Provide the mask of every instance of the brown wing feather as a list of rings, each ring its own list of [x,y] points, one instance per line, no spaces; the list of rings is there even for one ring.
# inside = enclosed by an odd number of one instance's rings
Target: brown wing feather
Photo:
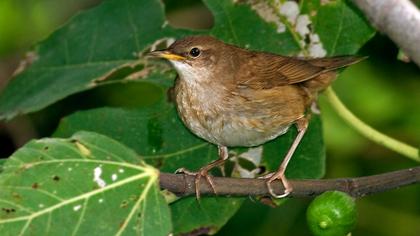
[[[340,57],[311,59],[302,59],[290,57],[285,57],[273,54],[251,53],[248,58],[244,58],[242,65],[235,77],[238,85],[239,86],[268,89],[272,87],[298,83],[306,81],[316,77],[323,73],[343,67],[360,61],[363,58],[351,57]]]

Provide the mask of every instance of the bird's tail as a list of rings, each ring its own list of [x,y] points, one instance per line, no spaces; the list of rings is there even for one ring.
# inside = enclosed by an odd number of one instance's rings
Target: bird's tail
[[[318,58],[307,60],[313,65],[325,68],[324,72],[335,70],[355,64],[367,58],[368,57],[348,56],[336,56],[338,57],[322,58]]]
[[[336,69],[337,70],[359,62],[367,58],[366,57],[346,56],[338,56],[340,57],[323,58],[319,58],[307,60],[312,64],[324,68],[324,72],[318,76],[302,83],[303,86],[310,92],[312,96],[316,97],[319,92],[325,89],[336,79],[337,75]]]

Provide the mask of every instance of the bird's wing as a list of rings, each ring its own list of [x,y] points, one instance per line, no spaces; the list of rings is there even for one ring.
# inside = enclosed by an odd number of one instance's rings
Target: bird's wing
[[[250,56],[242,65],[235,77],[238,86],[268,89],[272,87],[298,83],[306,81],[316,77],[324,72],[329,71],[352,64],[362,59],[353,57],[340,57],[311,59],[302,59],[290,57],[278,56],[280,55],[255,53]]]
[[[306,61],[289,57],[285,57],[269,54],[255,54],[248,58],[242,65],[235,77],[238,86],[268,89],[269,88],[306,81],[320,74],[325,68],[317,66],[311,64]]]

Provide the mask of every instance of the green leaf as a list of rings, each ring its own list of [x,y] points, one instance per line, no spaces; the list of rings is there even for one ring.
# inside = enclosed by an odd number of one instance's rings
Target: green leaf
[[[8,160],[6,159],[0,159],[0,173],[4,172],[3,171],[3,169],[4,163]]]
[[[365,18],[357,8],[343,0],[331,1],[320,4],[315,4],[316,1],[305,0],[302,4],[302,11],[310,15],[314,24],[313,27],[315,32],[319,35],[320,39],[328,53],[328,55],[353,55],[376,33],[370,25]]]
[[[253,50],[268,51],[285,55],[291,55],[299,53],[299,45],[294,41],[290,31],[279,32],[274,24],[265,22],[249,5],[245,4],[234,3],[234,1],[220,0],[204,0],[210,10],[213,12],[215,20],[215,26],[211,29],[211,34],[220,39],[224,40],[225,42],[248,48]]]
[[[242,204],[244,200],[243,198],[216,197],[206,198],[202,198],[198,204],[195,196],[193,197],[189,197],[176,202],[170,205],[173,217],[174,231],[175,234],[179,234],[191,232],[202,232],[198,235],[212,234],[216,233],[236,212]]]
[[[34,61],[31,66],[16,76],[0,96],[0,119],[10,119],[19,114],[36,111],[72,94],[93,88],[103,84],[119,82],[136,79],[142,81],[148,78],[155,77],[150,81],[158,83],[170,84],[175,74],[164,74],[161,67],[146,62],[139,53],[143,52],[159,39],[173,37],[180,37],[188,32],[184,30],[174,30],[165,23],[164,13],[161,2],[157,0],[122,0],[120,1],[105,1],[100,6],[79,14],[63,27],[59,29],[36,47],[29,61]],[[130,69],[132,73],[115,78],[119,71]],[[134,78],[129,76],[134,74],[138,72]]]
[[[94,233],[104,235],[168,235],[171,231],[171,225],[169,209],[157,185],[158,171],[151,167],[141,162],[136,153],[108,137],[93,133],[85,132],[80,132],[68,139],[49,138],[31,141],[11,156],[6,163],[0,177],[0,231],[5,235],[86,235]]]

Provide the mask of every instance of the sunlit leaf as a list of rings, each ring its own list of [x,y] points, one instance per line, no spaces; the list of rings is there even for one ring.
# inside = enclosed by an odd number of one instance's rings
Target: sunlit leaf
[[[6,163],[0,177],[0,230],[3,235],[88,235],[93,233],[103,235],[168,235],[171,230],[171,224],[169,210],[157,184],[158,172],[150,166],[143,164],[135,153],[121,144],[107,137],[93,133],[80,132],[68,139],[61,139],[53,138],[31,141],[12,155]]]

